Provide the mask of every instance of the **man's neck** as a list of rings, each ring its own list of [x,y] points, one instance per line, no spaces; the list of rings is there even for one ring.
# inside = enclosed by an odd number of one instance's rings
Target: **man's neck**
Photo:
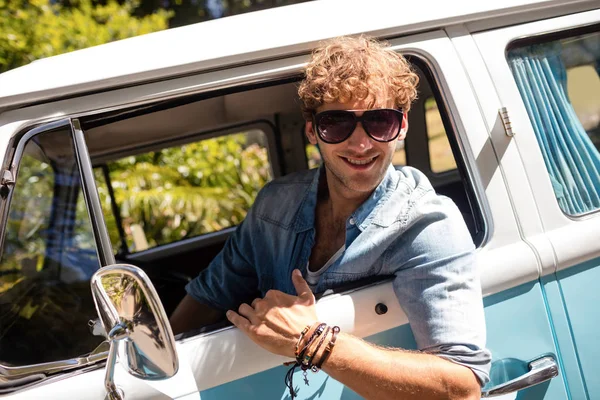
[[[327,168],[325,171],[326,186],[320,188],[327,190],[324,194],[323,200],[327,199],[327,206],[334,222],[345,222],[350,215],[354,212],[368,199],[372,192],[362,192],[354,191],[348,188],[339,181]]]

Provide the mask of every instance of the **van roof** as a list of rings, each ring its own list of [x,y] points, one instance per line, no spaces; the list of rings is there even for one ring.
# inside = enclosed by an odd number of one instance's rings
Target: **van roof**
[[[504,0],[500,2],[431,0],[424,6],[418,1],[378,0],[363,1],[349,0],[342,2],[331,0],[321,0],[244,14],[166,30],[110,43],[39,60],[0,75],[0,110],[95,91],[124,86],[226,66],[258,61],[293,53],[308,52],[318,41],[335,36],[367,33],[376,36],[389,36],[434,29],[452,24],[506,15],[512,15],[534,9],[565,5],[563,0]],[[569,3],[592,3],[585,0],[576,0]]]

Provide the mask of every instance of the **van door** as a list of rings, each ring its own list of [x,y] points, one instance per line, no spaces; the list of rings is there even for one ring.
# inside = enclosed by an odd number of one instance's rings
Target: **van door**
[[[572,399],[591,399],[600,397],[600,384],[595,375],[600,367],[599,348],[593,334],[600,320],[600,313],[596,306],[600,300],[596,284],[600,274],[600,155],[599,121],[600,117],[600,29],[600,11],[597,10],[474,34],[474,42],[463,46],[465,56],[470,46],[473,53],[480,52],[489,74],[481,72],[479,82],[490,81],[487,85],[475,84],[481,97],[484,90],[498,95],[487,106],[490,115],[496,108],[505,107],[513,137],[499,134],[499,149],[514,146],[520,158],[511,160],[506,178],[525,240],[533,245],[541,262],[541,288],[549,310],[557,346],[560,350],[562,368]],[[473,76],[478,75],[473,66]]]

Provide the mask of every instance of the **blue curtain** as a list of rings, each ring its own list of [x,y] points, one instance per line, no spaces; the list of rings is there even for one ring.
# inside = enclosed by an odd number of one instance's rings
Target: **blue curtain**
[[[562,210],[569,215],[576,215],[600,209],[600,154],[593,144],[578,118],[568,98],[566,69],[561,57],[560,45],[541,44],[511,51],[508,58],[519,90],[527,109],[549,173],[556,197]]]

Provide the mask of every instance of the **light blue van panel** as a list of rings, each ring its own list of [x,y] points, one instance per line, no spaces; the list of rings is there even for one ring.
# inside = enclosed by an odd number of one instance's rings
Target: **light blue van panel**
[[[540,284],[537,280],[485,298],[484,302],[486,318],[488,348],[492,351],[493,357],[490,386],[497,385],[521,375],[528,371],[527,363],[544,355],[553,355],[559,362],[559,356]],[[559,376],[549,381],[519,392],[517,400],[564,400],[569,398],[561,370]]]
[[[555,334],[557,346],[561,355],[560,364],[560,368],[565,377],[567,389],[571,399],[590,400],[584,381],[579,360],[571,331],[571,327],[563,300],[559,284],[554,274],[542,278],[543,287],[551,317],[551,320]]]
[[[577,352],[589,399],[600,399],[600,380],[598,376],[600,369],[600,342],[597,337],[600,326],[600,257],[556,273],[561,290],[574,343]]]
[[[557,352],[545,303],[539,282],[535,281],[485,298],[485,308],[488,334],[488,346],[493,353],[494,359],[491,384],[495,385],[516,377],[527,371],[527,362],[544,355],[551,354],[557,357]],[[290,399],[284,384],[284,378],[287,368],[281,366],[232,382],[200,392],[202,400],[231,399]],[[301,373],[294,374],[294,386],[298,388],[298,400],[331,399],[353,400],[362,398],[354,392],[322,372],[317,374],[309,373],[310,385],[305,387]],[[562,374],[550,381],[519,393],[517,400],[564,400],[568,398]],[[365,338],[372,342],[384,345],[413,349],[416,345],[409,326],[405,325]]]

